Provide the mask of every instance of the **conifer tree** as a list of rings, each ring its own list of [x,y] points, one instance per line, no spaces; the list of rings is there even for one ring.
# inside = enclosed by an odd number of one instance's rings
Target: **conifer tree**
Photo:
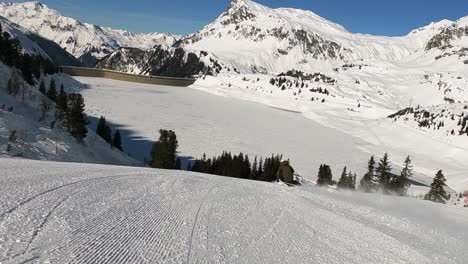
[[[65,120],[66,115],[68,111],[68,98],[66,92],[64,91],[64,87],[62,83],[59,95],[57,96],[56,109],[56,119],[62,122],[66,121]]]
[[[343,171],[339,180],[337,184],[337,187],[340,188],[347,188],[348,186],[348,178],[347,167],[344,167]]]
[[[56,84],[54,79],[51,79],[48,91],[47,90],[47,94],[46,94],[49,99],[55,102],[57,101],[57,93]]]
[[[176,166],[178,142],[175,132],[170,130],[159,130],[160,137],[158,142],[154,143],[151,151],[151,155],[152,159],[149,165],[155,168],[171,169],[175,169]]]
[[[86,136],[88,131],[86,125],[87,125],[87,121],[85,113],[85,106],[83,97],[79,94],[70,94],[68,97],[68,104],[69,104],[68,108],[69,110],[66,116],[67,118],[67,126],[68,124],[70,134],[80,143],[83,143],[83,140]]]
[[[438,171],[434,179],[429,192],[425,196],[425,200],[429,200],[437,203],[441,203],[445,204],[448,198],[448,197],[444,188],[446,180],[443,174],[442,170]]]
[[[404,168],[403,168],[399,177],[395,177],[392,184],[392,189],[398,194],[402,196],[406,195],[406,193],[411,184],[409,181],[413,174],[413,169],[411,163],[411,159],[409,155],[405,160],[404,164]]]
[[[357,177],[356,173],[352,174],[350,171],[349,176],[350,182],[349,189],[354,190],[352,191],[356,190],[356,181]]]
[[[356,184],[356,174],[353,174],[350,170],[349,174],[346,167],[344,167],[341,177],[337,185],[338,188],[346,189],[355,190]]]
[[[122,144],[121,135],[119,130],[117,130],[114,135],[112,143],[113,147],[114,147],[120,150],[121,151],[123,151]]]
[[[388,154],[386,152],[383,157],[380,161],[376,170],[376,172],[379,182],[379,187],[384,190],[387,190],[390,184],[391,180],[391,173],[390,175],[391,170],[391,166],[388,158]]]
[[[45,84],[43,80],[41,80],[39,88],[39,91],[44,95],[46,95],[46,89]]]
[[[255,156],[254,161],[252,165],[252,167],[250,179],[255,180],[257,179],[258,175],[258,163],[257,156]]]
[[[360,190],[366,192],[371,192],[375,191],[376,186],[375,177],[375,160],[373,155],[369,160],[368,165],[368,170],[367,172],[361,180],[360,185]]]
[[[317,184],[321,186],[331,185],[332,183],[332,174],[330,166],[325,164],[321,164],[323,165],[320,165],[318,177]]]
[[[263,168],[263,157],[261,157],[258,164],[257,176],[257,180],[259,180],[263,179],[263,173],[264,175]]]
[[[112,143],[112,132],[110,127],[107,123],[105,117],[101,116],[98,123],[96,131],[97,136],[98,135],[111,145]]]

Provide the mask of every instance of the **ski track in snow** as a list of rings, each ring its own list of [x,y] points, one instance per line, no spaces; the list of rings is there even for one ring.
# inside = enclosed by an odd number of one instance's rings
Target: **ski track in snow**
[[[466,240],[468,225],[468,210],[404,198],[332,191],[311,186],[291,188],[279,185],[177,171],[96,165],[56,163],[11,159],[0,159],[0,263],[301,263],[464,263],[468,256]]]

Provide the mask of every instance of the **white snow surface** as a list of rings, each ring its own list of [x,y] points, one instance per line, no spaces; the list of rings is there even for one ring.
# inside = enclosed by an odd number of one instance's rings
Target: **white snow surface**
[[[81,22],[75,19],[65,16],[41,3],[36,2],[12,3],[0,3],[0,15],[3,16],[56,43],[77,58],[89,52],[91,52],[96,58],[101,58],[109,54],[117,48],[130,46],[145,49],[147,49],[159,44],[169,46],[173,44],[177,36],[164,33],[134,33],[123,30],[119,30],[103,27]]]
[[[0,263],[265,263],[431,263],[464,264],[468,258],[468,245],[466,241],[468,226],[468,210],[413,199],[357,193],[340,192],[311,186],[292,188],[280,185],[178,171],[171,171],[137,168],[6,159],[0,159]]]
[[[336,178],[345,166],[363,176],[370,155],[360,149],[366,142],[324,126],[297,113],[281,109],[227,97],[217,96],[190,88],[149,85],[86,77],[74,77],[78,82],[64,84],[68,88],[80,93],[85,97],[87,115],[94,117],[90,126],[95,128],[99,117],[104,115],[110,124],[121,131],[125,151],[138,160],[149,159],[152,142],[157,141],[159,137],[158,129],[171,129],[176,132],[179,142],[179,154],[184,160],[202,157],[205,152],[208,157],[218,156],[224,151],[230,151],[237,154],[241,152],[248,155],[252,161],[255,155],[267,158],[273,154],[283,154],[285,158],[289,158],[296,171],[311,180],[315,180],[321,163],[331,164]]]

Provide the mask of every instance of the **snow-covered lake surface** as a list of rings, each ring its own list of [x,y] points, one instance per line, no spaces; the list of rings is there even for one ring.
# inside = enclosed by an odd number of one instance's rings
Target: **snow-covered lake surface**
[[[156,141],[159,136],[158,129],[170,129],[175,130],[179,140],[181,156],[200,158],[205,152],[208,157],[221,154],[223,150],[247,153],[252,160],[254,155],[265,156],[278,153],[289,159],[298,172],[311,179],[315,179],[321,162],[330,164],[336,177],[340,174],[344,166],[361,174],[365,171],[368,159],[371,154],[363,152],[359,147],[365,145],[363,141],[317,123],[297,113],[242,100],[214,95],[190,88],[172,87],[138,84],[96,78],[74,77],[87,87],[81,90],[79,84],[68,84],[67,88],[74,87],[80,91],[85,98],[87,114],[93,118],[94,125],[102,114],[116,128],[122,129],[125,152],[136,158],[142,160],[149,157],[151,141]]]
[[[0,159],[0,263],[265,263],[454,263],[465,264],[468,257],[466,238],[468,234],[468,211],[461,209],[413,199],[357,193],[340,192],[309,186],[294,188],[279,185],[177,171],[168,171],[125,167]]]

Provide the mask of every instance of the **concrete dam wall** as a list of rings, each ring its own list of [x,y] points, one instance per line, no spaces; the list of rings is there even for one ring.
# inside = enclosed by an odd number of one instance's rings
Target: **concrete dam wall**
[[[62,66],[61,68],[62,72],[68,74],[72,76],[95,77],[100,78],[105,78],[115,80],[131,82],[147,84],[163,85],[170,86],[179,86],[186,87],[194,83],[196,79],[182,78],[177,78],[157,76],[149,76],[132,74],[120,72],[109,70],[90,68],[76,67]]]

